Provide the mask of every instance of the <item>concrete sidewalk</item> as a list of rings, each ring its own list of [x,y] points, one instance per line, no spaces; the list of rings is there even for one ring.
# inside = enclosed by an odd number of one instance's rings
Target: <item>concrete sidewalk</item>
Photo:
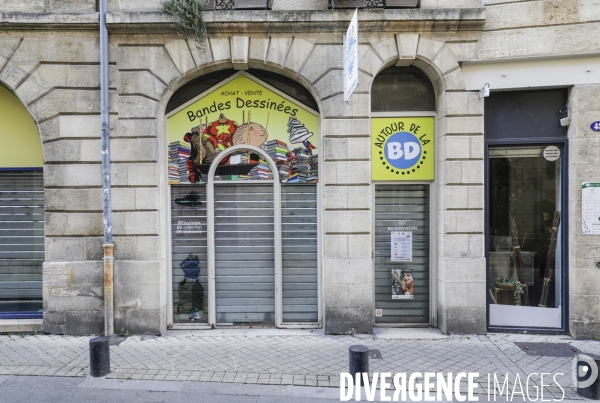
[[[217,329],[204,331],[170,331],[162,336],[131,336],[111,348],[111,370],[108,379],[218,382],[224,383],[312,386],[338,388],[340,372],[348,371],[348,346],[359,343],[380,351],[382,359],[370,359],[370,372],[404,372],[479,372],[480,393],[487,393],[487,375],[494,374],[501,380],[507,374],[511,384],[518,373],[524,385],[528,374],[541,372],[555,374],[564,389],[565,399],[579,399],[572,387],[571,376],[571,358],[530,356],[515,345],[514,341],[533,342],[568,343],[585,353],[600,354],[600,342],[571,340],[568,336],[539,336],[504,334],[445,336],[436,330],[422,329],[380,329],[373,335],[341,336],[325,336],[319,330]],[[85,377],[89,374],[88,337],[40,335],[0,335],[0,375],[29,375]],[[547,397],[560,399],[563,392],[557,386],[545,387]],[[530,389],[541,382],[536,376],[530,383]]]

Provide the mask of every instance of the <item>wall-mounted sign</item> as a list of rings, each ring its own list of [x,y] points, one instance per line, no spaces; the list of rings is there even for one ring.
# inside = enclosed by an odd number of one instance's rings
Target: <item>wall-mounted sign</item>
[[[551,145],[553,146],[549,146],[544,149],[543,154],[544,158],[548,161],[555,161],[559,159],[560,155],[560,149],[556,146]]]
[[[591,235],[600,235],[600,182],[582,182],[582,234]]]
[[[358,9],[356,9],[346,33],[344,40],[344,47],[343,51],[344,57],[344,101],[347,101],[357,85],[358,79],[358,19],[357,15]]]
[[[594,131],[600,132],[600,121],[594,121],[590,126],[590,128]]]
[[[205,182],[210,165],[219,152],[236,145],[251,145],[265,150],[276,164],[281,181],[287,183],[299,183],[316,182],[318,178],[318,159],[316,147],[318,143],[318,114],[265,83],[246,73],[240,72],[176,109],[167,116],[169,144],[169,184]],[[267,163],[256,154],[244,152],[226,157],[217,169],[216,175],[228,180],[251,180],[272,179],[273,175]]]
[[[434,180],[435,174],[434,117],[397,117],[395,118],[371,118],[371,127],[372,171],[372,180]]]

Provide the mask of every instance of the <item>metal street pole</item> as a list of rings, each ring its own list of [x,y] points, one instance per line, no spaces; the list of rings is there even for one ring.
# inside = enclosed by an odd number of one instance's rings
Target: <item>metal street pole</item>
[[[104,332],[105,336],[112,336],[114,332],[113,284],[113,254],[114,246],[112,238],[112,218],[111,195],[110,152],[109,101],[109,77],[108,64],[109,60],[108,43],[108,32],[106,24],[107,0],[99,0],[100,33],[100,65],[101,109],[101,129],[102,163],[103,207],[103,217],[104,239],[103,245],[104,253],[104,315],[105,323]]]

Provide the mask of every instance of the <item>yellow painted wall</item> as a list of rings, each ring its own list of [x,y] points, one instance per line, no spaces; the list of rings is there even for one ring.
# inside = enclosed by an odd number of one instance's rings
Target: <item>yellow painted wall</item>
[[[18,98],[8,89],[0,84],[0,168],[18,168],[43,167],[43,156],[41,140],[37,128],[33,119],[26,108]]]

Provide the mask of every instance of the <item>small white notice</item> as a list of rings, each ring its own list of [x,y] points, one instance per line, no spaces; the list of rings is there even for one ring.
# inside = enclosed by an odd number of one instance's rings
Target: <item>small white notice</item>
[[[412,231],[405,231],[401,232],[391,232],[391,260],[395,262],[408,262],[412,261]]]
[[[241,155],[231,155],[229,159],[229,164],[232,165],[237,165],[241,164]]]
[[[600,182],[582,182],[582,234],[591,235],[600,235]]]
[[[556,146],[551,145],[553,146],[549,146],[544,149],[543,154],[544,158],[549,161],[555,161],[559,159],[560,157],[560,149]]]
[[[187,234],[203,234],[202,222],[198,221],[178,221],[177,224],[175,233],[178,235]]]

